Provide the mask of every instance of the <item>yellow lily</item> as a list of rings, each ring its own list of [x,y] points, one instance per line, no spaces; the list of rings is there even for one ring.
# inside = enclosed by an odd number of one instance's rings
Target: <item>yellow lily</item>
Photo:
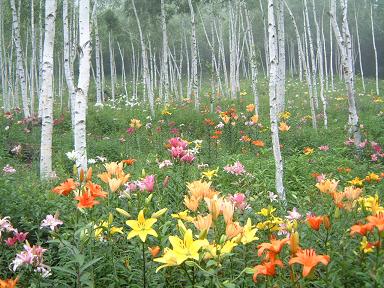
[[[251,220],[252,219],[248,218],[246,224],[243,228],[241,240],[241,243],[245,245],[246,244],[250,243],[259,239],[259,238],[255,236],[256,232],[257,232],[257,228],[254,228],[254,225],[252,225]]]
[[[193,259],[197,261],[199,260],[199,250],[204,246],[210,245],[207,240],[193,240],[192,229],[185,230],[183,240],[176,236],[169,236],[169,240],[173,248],[174,249],[167,249],[163,257],[157,258],[153,260],[160,263],[164,263],[165,264],[157,268],[156,272],[165,267],[172,266],[176,266],[181,264],[188,259]]]
[[[157,219],[153,218],[145,219],[143,210],[141,210],[138,216],[138,220],[127,220],[126,223],[132,230],[128,235],[127,239],[130,239],[138,235],[142,242],[145,242],[148,235],[153,235],[151,236],[157,237],[158,235],[156,231],[152,228],[153,224],[157,222]]]
[[[206,179],[210,180],[215,176],[217,176],[217,174],[219,167],[217,167],[217,168],[213,170],[209,170],[202,172],[202,178],[208,178]]]

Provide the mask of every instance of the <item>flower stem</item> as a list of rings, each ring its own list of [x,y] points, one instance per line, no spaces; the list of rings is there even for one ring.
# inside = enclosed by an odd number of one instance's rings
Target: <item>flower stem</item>
[[[146,268],[145,251],[145,242],[142,242],[142,250],[143,264],[143,268],[142,266],[143,272],[143,287],[146,288]]]

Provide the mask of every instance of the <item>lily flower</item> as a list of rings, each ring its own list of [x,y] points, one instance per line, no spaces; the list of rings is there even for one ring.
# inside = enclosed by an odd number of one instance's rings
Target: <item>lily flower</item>
[[[126,223],[132,230],[128,235],[127,239],[130,239],[138,235],[142,242],[146,242],[147,235],[151,235],[155,237],[159,237],[156,231],[152,228],[153,224],[157,222],[157,218],[153,218],[145,219],[143,210],[142,209],[139,213],[138,218],[137,220],[127,220]]]
[[[289,261],[289,265],[292,265],[296,263],[303,265],[303,277],[307,277],[313,270],[316,265],[320,263],[325,264],[323,265],[328,265],[330,258],[328,255],[317,255],[315,250],[313,249],[306,249],[299,251],[296,253],[296,257],[294,257],[290,260]]]

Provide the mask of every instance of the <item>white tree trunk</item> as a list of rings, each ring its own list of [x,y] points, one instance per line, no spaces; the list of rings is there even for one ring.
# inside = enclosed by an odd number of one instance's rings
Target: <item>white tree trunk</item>
[[[317,124],[315,107],[315,103],[313,97],[312,90],[313,92],[312,86],[310,70],[309,66],[309,62],[305,59],[309,57],[306,57],[303,50],[303,46],[301,40],[298,28],[293,14],[288,5],[286,1],[285,0],[285,5],[287,9],[293,23],[296,36],[298,44],[299,57],[302,61],[302,65],[307,82],[308,86],[310,102],[311,113],[312,119],[312,125],[314,129],[317,129]],[[304,35],[306,35],[305,32]]]
[[[48,179],[54,176],[52,168],[52,146],[53,124],[53,104],[54,100],[53,93],[53,63],[54,61],[53,56],[54,48],[55,30],[56,8],[56,0],[52,0],[50,1],[46,1],[45,10],[45,31],[43,55],[42,78],[40,93],[40,95],[42,106],[42,121],[41,136],[40,159],[40,177],[43,179]]]
[[[31,44],[32,52],[30,66],[30,109],[31,115],[33,115],[35,110],[35,106],[34,108],[35,102],[35,88],[34,83],[35,85],[36,57],[36,42],[35,38],[36,34],[35,35],[34,14],[34,0],[31,0]]]
[[[8,69],[6,52],[4,36],[4,18],[3,3],[4,2],[0,1],[0,59],[1,86],[2,90],[1,91],[3,99],[4,112],[9,112],[11,109],[11,105],[8,88]]]
[[[311,28],[309,20],[309,16],[307,4],[307,0],[304,0],[304,6],[305,16],[304,21],[306,26],[306,30],[309,47],[310,55],[310,61],[312,69],[312,80],[313,94],[315,102],[315,106],[317,110],[318,108],[318,100],[317,79],[317,71],[315,55],[313,44],[313,42],[311,32]]]
[[[147,50],[144,39],[143,35],[139,18],[137,12],[134,0],[132,0],[132,4],[137,22],[138,27],[139,29],[140,39],[142,51],[143,73],[143,82],[145,89],[148,93],[147,97],[149,102],[151,114],[154,118],[155,115],[154,104],[154,96],[153,91],[151,87],[151,83],[150,79],[148,63]],[[145,100],[145,91],[143,96]]]
[[[269,74],[269,66],[270,62],[269,57],[269,48],[268,31],[264,11],[263,7],[262,0],[259,0],[260,5],[260,9],[263,22],[264,43],[265,60],[266,66],[266,72],[268,76]]]
[[[165,102],[168,102],[169,94],[169,85],[168,64],[168,40],[167,33],[166,20],[165,7],[164,0],[161,0],[161,20],[162,24],[163,46],[163,50],[161,72],[162,77],[161,78],[162,85],[161,85],[164,89],[164,93],[163,97]]]
[[[317,48],[317,57],[319,66],[320,88],[320,98],[322,102],[323,108],[323,116],[324,128],[326,129],[328,128],[327,107],[327,101],[326,96],[324,93],[324,71],[323,50],[320,29],[317,19],[316,9],[315,2],[316,1],[312,0],[312,4],[313,14],[316,30]]]
[[[197,51],[196,26],[195,21],[195,15],[193,6],[191,0],[188,0],[189,8],[190,8],[191,22],[191,64],[192,68],[191,73],[192,90],[193,98],[194,96],[195,109],[198,110],[200,109],[199,86],[198,88],[198,69],[197,64],[198,66]]]
[[[355,145],[357,148],[361,141],[361,137],[359,125],[359,119],[357,111],[355,98],[354,77],[352,59],[352,52],[351,54],[352,47],[351,43],[347,17],[347,2],[343,2],[346,0],[340,0],[342,10],[343,20],[343,31],[345,34],[345,40],[342,36],[336,19],[336,4],[335,0],[331,0],[331,7],[330,14],[332,26],[338,45],[341,55],[341,59],[343,67],[345,81],[347,89],[348,96],[348,100],[349,118],[348,123],[350,127],[350,132],[353,136]]]
[[[30,112],[27,92],[27,88],[25,72],[24,67],[23,53],[21,45],[20,31],[19,24],[19,20],[17,11],[15,3],[15,0],[10,1],[12,12],[12,27],[14,34],[14,41],[16,49],[17,71],[21,88],[22,98],[23,113],[25,118],[30,117]]]
[[[284,5],[283,0],[278,0],[277,15],[277,25],[278,47],[278,58],[279,58],[278,62],[277,85],[277,108],[279,114],[283,112],[285,108],[285,82],[286,74],[285,39],[284,15]]]
[[[63,0],[63,25],[64,51],[63,56],[64,54],[64,68],[65,76],[69,94],[70,102],[71,117],[72,123],[72,129],[75,125],[75,102],[76,94],[73,74],[70,56],[71,45],[70,40],[70,34],[68,16],[68,0]]]
[[[256,50],[252,29],[247,9],[245,9],[245,17],[247,25],[247,35],[249,43],[249,53],[251,69],[251,83],[253,96],[254,98],[255,112],[258,116],[259,112],[259,98],[257,86],[257,73],[258,75],[257,69]]]
[[[113,44],[111,38],[111,32],[109,32],[109,43],[110,67],[111,88],[111,99],[114,106],[115,103],[115,82],[114,65],[114,59]]]
[[[364,93],[366,90],[364,76],[362,60],[361,47],[360,42],[359,27],[357,19],[357,14],[356,9],[354,14],[355,18],[355,23],[356,29],[357,43],[358,47],[359,61],[360,71],[363,88]]]
[[[379,80],[378,63],[378,58],[376,45],[374,27],[373,14],[372,7],[372,3],[371,6],[371,21],[372,33],[373,49],[374,47],[375,63],[376,87],[376,94],[379,95],[380,95],[379,86]]]
[[[277,88],[278,59],[278,52],[277,33],[276,28],[274,0],[268,0],[268,15],[269,49],[270,68],[269,81],[269,92],[270,114],[271,133],[272,139],[272,144],[275,162],[275,182],[276,190],[281,200],[285,202],[286,197],[283,182],[283,160],[281,155],[278,125]]]
[[[78,83],[76,91],[75,110],[74,142],[76,157],[76,165],[80,170],[87,171],[86,132],[86,122],[87,100],[88,91],[90,79],[90,68],[91,48],[90,25],[90,0],[79,0],[79,45],[81,49],[81,52],[79,56],[79,72]]]
[[[97,14],[97,0],[95,0],[93,10],[93,23],[95,38],[95,50],[96,70],[96,105],[102,105],[102,85],[101,74],[100,53],[100,41],[98,29]]]

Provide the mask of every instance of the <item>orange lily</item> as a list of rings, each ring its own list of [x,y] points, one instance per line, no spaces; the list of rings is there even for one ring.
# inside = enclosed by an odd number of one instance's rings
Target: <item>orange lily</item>
[[[281,260],[276,260],[274,259],[269,262],[264,262],[264,263],[260,265],[256,265],[254,268],[254,272],[253,279],[254,282],[257,282],[257,277],[258,275],[273,276],[276,274],[276,265],[282,267],[283,267],[283,264]]]
[[[132,166],[136,161],[135,159],[129,158],[131,159],[122,160],[122,162],[128,166]]]
[[[74,190],[76,189],[79,184],[72,179],[73,178],[69,178],[64,182],[62,183],[58,186],[52,189],[52,193],[53,192],[60,195],[67,196]]]
[[[378,228],[379,232],[380,232],[384,231],[384,212],[380,212],[374,216],[369,216],[366,218],[369,223],[374,226]]]
[[[370,224],[372,223],[364,224],[359,223],[357,224],[352,226],[350,230],[351,230],[350,233],[351,236],[357,233],[358,234],[363,235],[363,236],[367,234],[368,231],[372,231],[374,226],[374,225]]]
[[[270,243],[263,243],[259,245],[258,246],[258,256],[260,257],[263,253],[266,249],[267,250],[274,253],[275,254],[279,254],[282,248],[285,244],[289,242],[289,238],[286,238],[281,240],[273,239],[273,237],[270,241]]]
[[[154,259],[159,253],[160,251],[161,250],[159,246],[155,246],[153,247],[148,247],[148,249]]]
[[[327,255],[317,255],[315,250],[313,249],[303,249],[305,250],[298,251],[296,255],[296,256],[289,260],[289,265],[292,265],[296,263],[303,265],[303,277],[307,277],[312,271],[315,266],[319,263],[321,263],[327,266],[331,258]]]
[[[0,288],[15,288],[19,279],[18,277],[15,279],[13,279],[9,278],[11,279],[1,280],[0,278]]]
[[[93,208],[93,206],[100,203],[100,202],[95,200],[95,199],[90,193],[86,192],[79,196],[78,196],[74,198],[80,202],[77,205],[78,208]]]
[[[307,221],[310,227],[315,230],[318,231],[320,228],[320,226],[323,221],[323,216],[319,216],[311,215],[309,216],[307,216]]]
[[[96,198],[97,197],[102,198],[106,198],[107,194],[107,193],[103,191],[101,186],[97,184],[90,182],[89,181],[86,185],[86,187],[91,195],[92,196]]]

